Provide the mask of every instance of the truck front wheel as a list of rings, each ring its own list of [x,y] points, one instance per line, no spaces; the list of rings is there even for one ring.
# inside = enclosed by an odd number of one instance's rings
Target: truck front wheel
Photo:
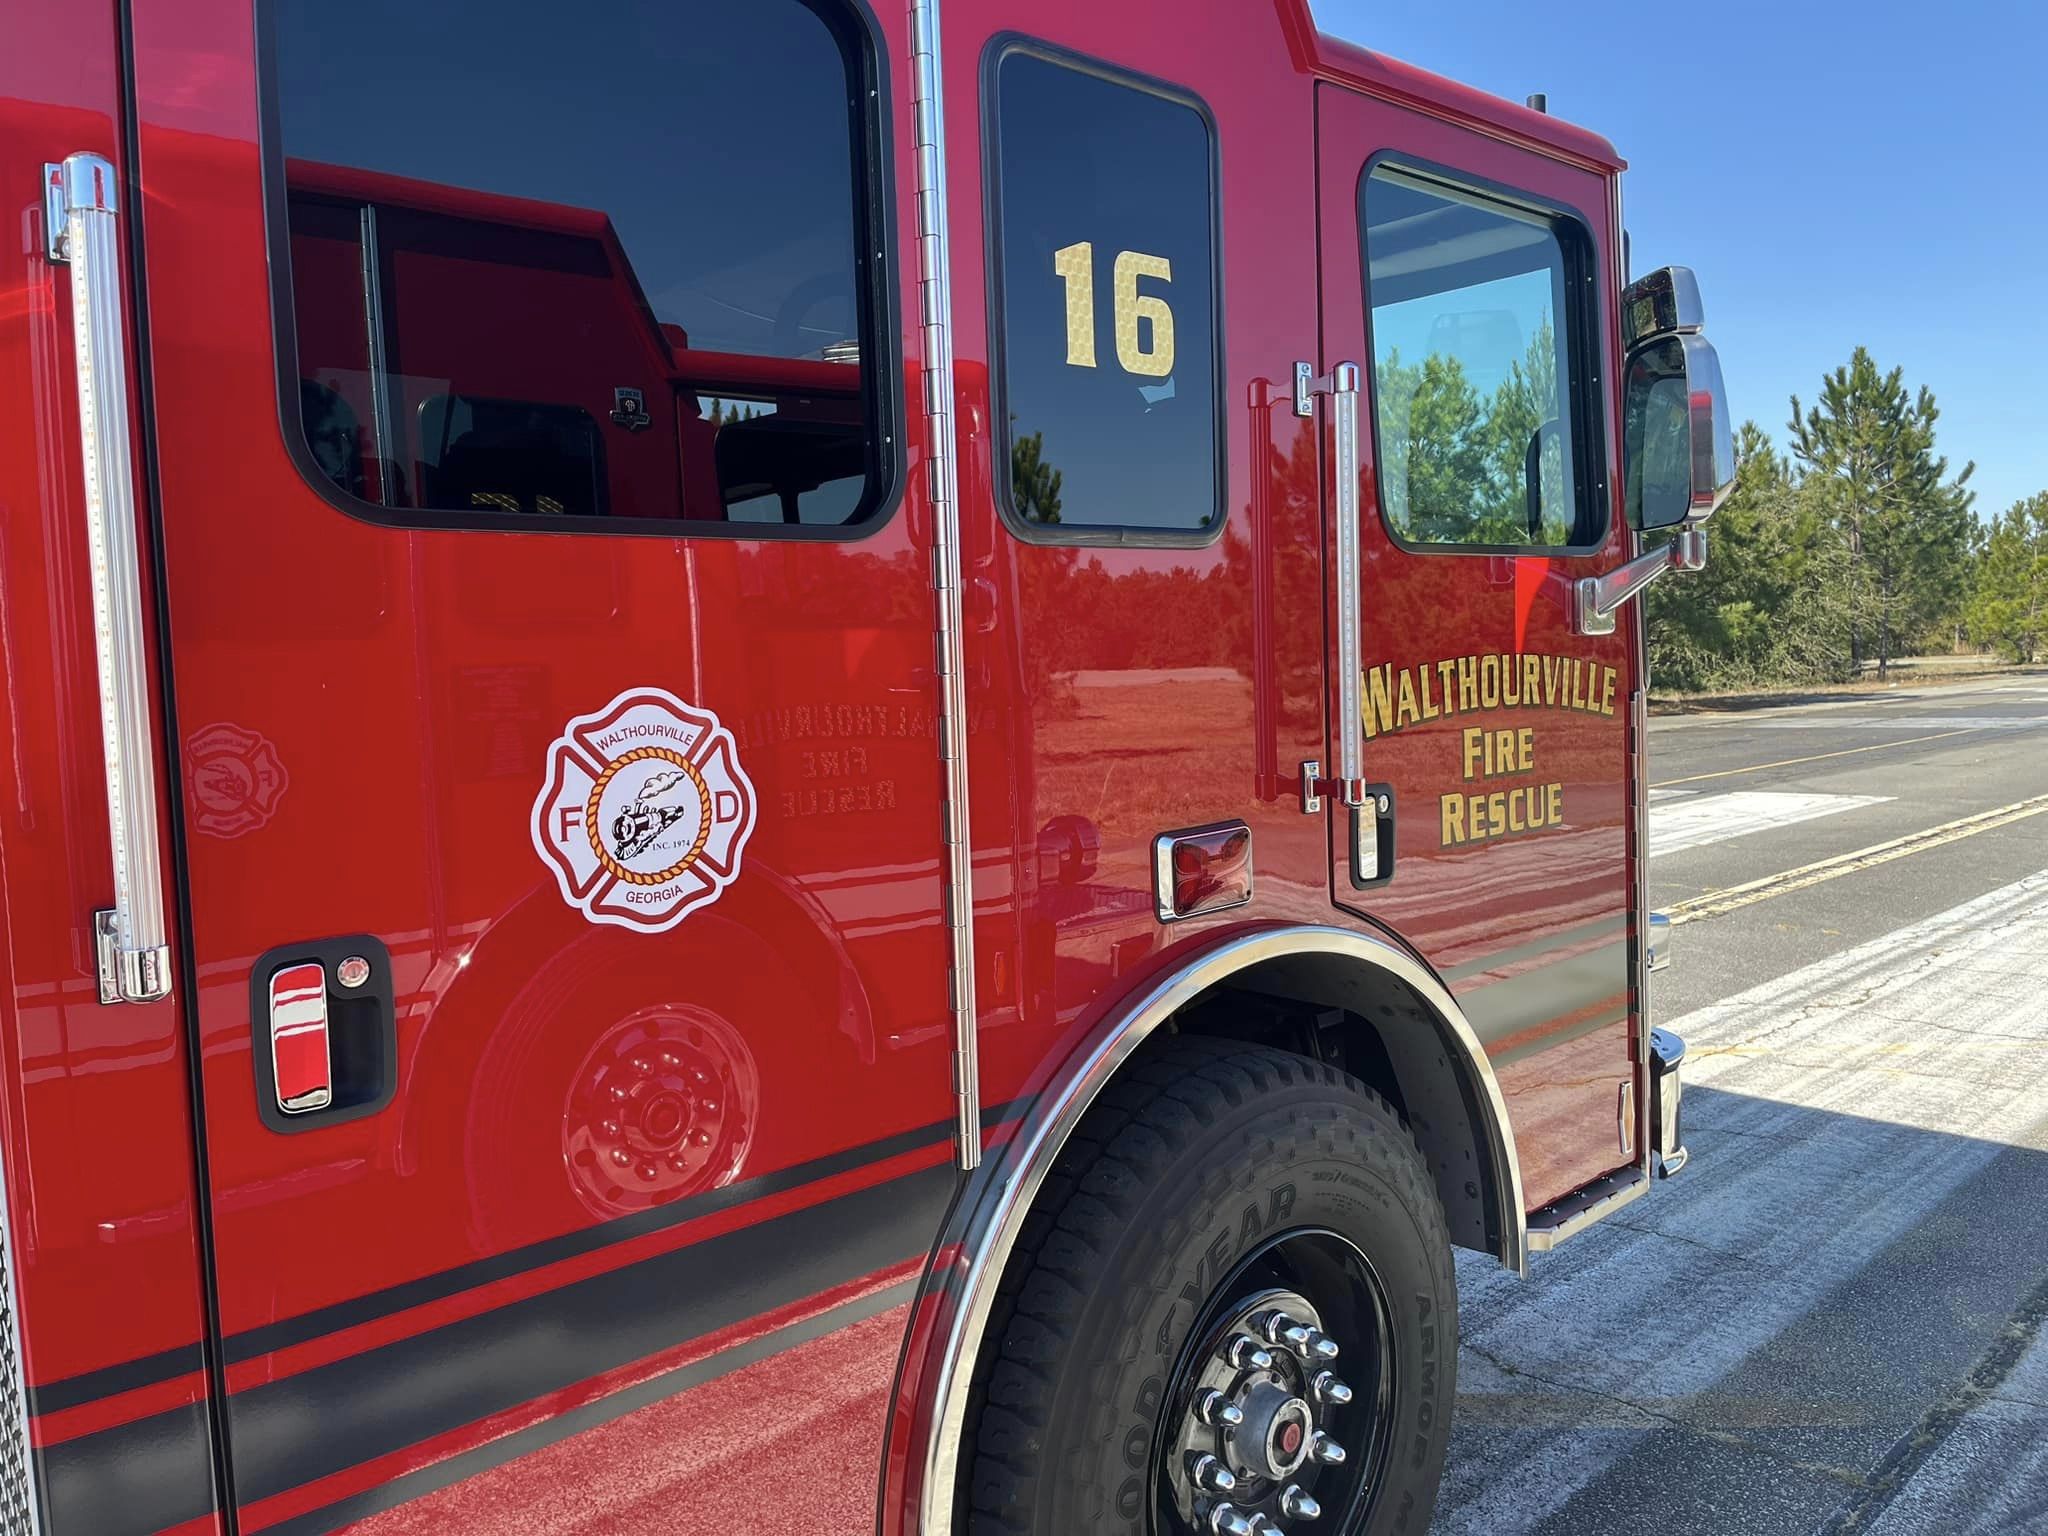
[[[1376,1536],[1427,1531],[1441,1474],[1455,1389],[1458,1304],[1447,1230],[1429,1170],[1398,1114],[1360,1082],[1307,1058],[1255,1045],[1183,1036],[1147,1050],[1110,1084],[1061,1155],[1028,1221],[1003,1283],[969,1443],[968,1495],[973,1536]]]

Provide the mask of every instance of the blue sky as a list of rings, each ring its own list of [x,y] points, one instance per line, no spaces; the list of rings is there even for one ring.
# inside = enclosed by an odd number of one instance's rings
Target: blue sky
[[[1884,369],[1903,364],[1908,387],[1931,386],[1942,412],[1937,439],[1953,470],[1973,459],[1980,516],[2048,487],[2048,163],[2042,108],[2048,63],[2048,7],[2022,0],[1956,0],[1932,7],[1887,0],[1784,0],[1688,6],[1589,0],[1565,8],[1518,0],[1438,0],[1422,5],[1313,0],[1323,30],[1514,99],[1546,91],[1551,112],[1604,133],[1631,164],[1624,191],[1636,272],[1677,262],[1696,268],[1737,418],[1755,417],[1783,447],[1792,392],[1810,406],[1823,376],[1866,344]]]

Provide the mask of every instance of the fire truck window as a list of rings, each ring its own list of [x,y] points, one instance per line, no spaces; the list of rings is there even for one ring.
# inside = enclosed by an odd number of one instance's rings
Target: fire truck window
[[[1586,436],[1598,412],[1586,387],[1577,297],[1589,268],[1580,229],[1572,222],[1514,208],[1447,184],[1382,167],[1366,178],[1363,197],[1380,504],[1395,536],[1416,545],[1504,548],[1585,546],[1603,537],[1606,516],[1584,469],[1598,461],[1597,443]]]
[[[1007,512],[1021,534],[1056,541],[1205,541],[1221,529],[1222,495],[1215,141],[1208,117],[1193,100],[1015,41],[993,56],[985,94],[991,106],[992,202],[996,255],[994,303],[1002,448],[1008,459]]]
[[[890,327],[882,322],[873,44],[845,0],[745,0],[745,4],[564,8],[537,0],[270,1],[262,8],[275,206],[291,282],[282,382],[306,472],[389,521],[485,527],[727,526],[755,535],[852,529],[875,519],[891,481]]]

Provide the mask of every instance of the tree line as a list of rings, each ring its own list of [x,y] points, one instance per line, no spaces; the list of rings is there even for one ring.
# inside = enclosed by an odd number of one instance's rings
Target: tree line
[[[1971,463],[1953,474],[1935,446],[1939,410],[1930,389],[1909,390],[1900,367],[1886,371],[1860,346],[1849,362],[1826,376],[1811,407],[1792,397],[1785,452],[1752,420],[1737,431],[1737,486],[1708,527],[1709,561],[1705,571],[1658,583],[1647,592],[1652,685],[1661,690],[1697,691],[1845,681],[1869,670],[1884,678],[1897,657],[1977,646],[2025,663],[2048,655],[2048,490],[2031,496],[1989,520],[1976,516]]]

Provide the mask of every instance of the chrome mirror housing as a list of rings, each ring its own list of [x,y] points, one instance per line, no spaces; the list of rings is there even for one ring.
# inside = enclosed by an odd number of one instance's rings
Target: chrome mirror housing
[[[1624,372],[1623,438],[1626,511],[1630,524],[1642,532],[1703,523],[1724,502],[1735,482],[1733,431],[1722,372],[1715,348],[1695,332],[1662,335],[1637,345],[1628,356]]]
[[[1630,284],[1622,295],[1623,352],[1631,351],[1642,343],[1663,335],[1699,333],[1704,327],[1703,308],[1696,276],[1689,267],[1667,266],[1652,272]]]

